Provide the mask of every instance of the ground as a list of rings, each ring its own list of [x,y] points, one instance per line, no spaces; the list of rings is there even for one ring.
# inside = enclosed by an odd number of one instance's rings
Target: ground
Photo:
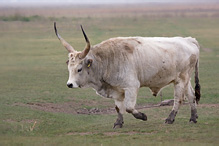
[[[219,40],[219,30],[218,26],[219,22],[219,4],[198,5],[177,5],[171,6],[167,5],[141,6],[125,7],[121,6],[112,8],[108,7],[83,7],[75,9],[70,7],[66,8],[34,8],[30,12],[30,8],[0,9],[0,129],[0,145],[120,145],[179,145],[218,145],[219,132],[219,84],[218,68],[219,60]],[[117,116],[114,109],[115,105],[111,99],[107,99],[97,96],[92,89],[68,89],[66,85],[68,74],[66,62],[67,58],[67,52],[57,39],[53,27],[54,20],[56,21],[59,32],[76,50],[82,50],[86,44],[80,29],[80,24],[82,24],[90,40],[92,45],[99,43],[104,40],[112,37],[123,36],[160,36],[169,37],[173,36],[194,37],[198,40],[201,46],[200,55],[200,66],[199,71],[202,97],[198,106],[198,124],[189,124],[190,112],[189,104],[182,105],[173,125],[163,124],[171,110],[172,106],[158,106],[161,100],[159,96],[154,98],[148,88],[142,88],[139,92],[137,103],[137,108],[148,116],[148,121],[143,121],[137,120],[131,115],[127,113],[124,117],[125,123],[123,128],[114,130],[112,128]],[[173,86],[171,85],[162,91],[163,95],[163,99],[173,99]],[[192,77],[192,83],[194,88],[194,81]]]

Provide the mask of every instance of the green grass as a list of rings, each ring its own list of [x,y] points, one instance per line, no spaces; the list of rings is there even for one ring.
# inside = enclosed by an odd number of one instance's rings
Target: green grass
[[[113,101],[108,99],[104,99],[96,95],[92,89],[77,89],[71,90],[66,87],[68,76],[67,67],[65,63],[67,59],[67,53],[56,37],[53,28],[53,21],[57,20],[57,27],[61,35],[78,50],[82,50],[86,44],[78,25],[82,23],[93,45],[111,37],[124,36],[191,36],[196,38],[203,48],[209,48],[209,52],[201,48],[200,59],[200,80],[202,95],[200,104],[219,104],[219,78],[218,74],[219,54],[219,35],[219,18],[186,17],[152,18],[140,16],[138,17],[119,17],[106,18],[102,17],[96,18],[49,18],[37,19],[37,21],[0,21],[0,36],[0,145],[102,145],[181,145],[217,145],[219,136],[219,113],[218,106],[204,106],[198,107],[199,120],[197,124],[189,124],[190,110],[187,105],[183,106],[180,110],[173,125],[169,125],[163,124],[165,119],[171,110],[171,107],[154,108],[143,110],[148,116],[148,121],[144,122],[134,119],[131,115],[125,114],[125,126],[121,129],[113,130],[112,126],[116,118],[116,114],[104,115],[79,115],[48,112],[17,105],[15,103],[51,103],[60,104],[72,101],[78,103],[78,108],[107,107],[114,107]],[[142,88],[139,93],[137,104],[142,105],[149,103],[160,103],[160,97],[154,98],[148,89]],[[164,99],[168,99],[173,98],[173,86],[171,85],[163,90]],[[33,131],[30,130],[36,120],[36,125]],[[94,104],[88,105],[84,102],[92,103]],[[110,134],[116,131],[116,134]]]

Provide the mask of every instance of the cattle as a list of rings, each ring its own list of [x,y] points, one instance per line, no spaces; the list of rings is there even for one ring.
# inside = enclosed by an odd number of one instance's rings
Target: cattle
[[[56,35],[68,52],[68,62],[67,60],[69,74],[69,78],[66,85],[70,88],[84,88],[86,87],[93,88],[97,94],[103,97],[114,99],[116,107],[115,108],[118,114],[118,118],[114,124],[114,128],[120,128],[124,125],[123,116],[125,112],[131,113],[136,119],[147,120],[147,116],[143,113],[139,112],[135,107],[138,92],[140,87],[149,87],[155,97],[164,87],[170,84],[174,84],[174,104],[171,112],[165,121],[168,124],[172,124],[178,111],[180,106],[185,98],[187,98],[191,108],[191,115],[190,122],[196,123],[198,116],[196,107],[201,96],[200,92],[199,75],[198,68],[199,70],[199,45],[195,38],[189,37],[121,37],[111,38],[91,47],[91,45],[87,36],[81,25],[81,29],[86,41],[86,48],[82,51],[77,51],[60,36],[57,31],[55,21],[54,23],[54,27]],[[195,69],[195,92],[191,84],[191,75]]]

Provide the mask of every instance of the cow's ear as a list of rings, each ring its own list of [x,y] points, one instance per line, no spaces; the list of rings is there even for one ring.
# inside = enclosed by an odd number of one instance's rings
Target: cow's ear
[[[93,59],[92,61],[92,59],[88,59],[86,62],[86,64],[88,68],[92,66]]]

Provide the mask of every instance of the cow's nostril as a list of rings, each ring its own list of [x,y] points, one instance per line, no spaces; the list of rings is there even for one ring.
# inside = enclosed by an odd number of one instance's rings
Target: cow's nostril
[[[74,84],[70,83],[66,85],[70,88],[74,87],[73,86],[73,85]]]

